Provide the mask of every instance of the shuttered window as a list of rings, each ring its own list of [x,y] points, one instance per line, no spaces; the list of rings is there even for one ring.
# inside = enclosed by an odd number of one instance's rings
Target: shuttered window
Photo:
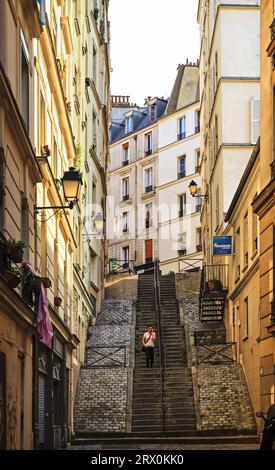
[[[252,144],[256,144],[260,134],[260,102],[259,98],[252,98],[250,103],[251,125],[251,142]]]
[[[45,395],[46,377],[41,373],[39,373],[38,376],[38,417],[39,441],[39,445],[44,444],[45,440]]]

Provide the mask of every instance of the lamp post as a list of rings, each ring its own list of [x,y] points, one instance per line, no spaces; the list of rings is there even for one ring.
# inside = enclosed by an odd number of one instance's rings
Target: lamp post
[[[68,203],[67,207],[66,205],[57,206],[49,206],[39,207],[35,206],[35,211],[45,210],[50,209],[73,209],[74,205],[78,202],[82,183],[82,179],[80,173],[71,166],[68,171],[65,171],[64,175],[61,179],[65,199]]]

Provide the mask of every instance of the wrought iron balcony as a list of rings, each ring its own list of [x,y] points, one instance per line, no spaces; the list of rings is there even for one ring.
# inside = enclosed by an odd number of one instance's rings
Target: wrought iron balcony
[[[186,136],[186,132],[180,132],[177,137],[177,139],[178,141],[184,139]]]
[[[153,189],[152,185],[147,186],[145,188],[145,192],[147,193],[152,191]]]

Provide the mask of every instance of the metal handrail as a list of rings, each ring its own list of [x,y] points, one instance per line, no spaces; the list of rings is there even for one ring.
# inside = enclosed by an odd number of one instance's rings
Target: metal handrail
[[[157,318],[158,338],[158,342],[160,362],[160,383],[161,387],[160,390],[161,394],[160,395],[162,411],[162,429],[165,433],[165,414],[164,391],[164,349],[163,328],[163,324],[161,312],[161,304],[160,285],[159,260],[154,260],[154,280],[155,302],[155,306]]]
[[[216,363],[214,364],[221,363],[219,364],[228,363],[236,363],[236,342],[229,342],[224,344],[211,344],[213,345],[198,344],[196,348],[197,350],[197,364],[204,363]],[[206,352],[204,357],[200,358],[199,355],[199,349],[205,350]],[[215,350],[215,347],[220,348]]]
[[[94,365],[97,364],[105,359],[109,359],[110,360],[115,364],[114,367],[122,366],[126,367],[127,358],[127,354],[126,345],[120,345],[112,346],[104,345],[98,346],[100,345],[96,346],[89,346],[85,349],[90,350],[96,352],[100,357],[97,359],[90,362],[86,357],[86,362],[84,367],[82,368],[88,369],[94,367],[110,367],[110,364],[106,365]],[[112,358],[113,355],[122,350],[123,350],[123,360],[120,360]],[[108,350],[113,349],[113,351],[105,353],[98,351],[100,349],[106,349]]]

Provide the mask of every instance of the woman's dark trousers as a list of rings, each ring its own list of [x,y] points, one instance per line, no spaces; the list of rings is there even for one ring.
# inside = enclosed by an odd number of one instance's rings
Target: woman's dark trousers
[[[148,346],[145,351],[146,355],[146,360],[147,368],[152,367],[153,367],[154,359],[154,347],[150,347]]]

